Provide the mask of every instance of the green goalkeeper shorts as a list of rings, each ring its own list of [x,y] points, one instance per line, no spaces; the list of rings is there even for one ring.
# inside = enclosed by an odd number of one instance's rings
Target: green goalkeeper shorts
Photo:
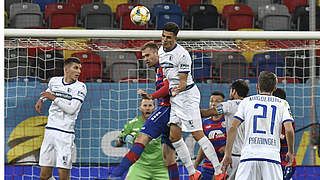
[[[148,167],[138,164],[133,164],[130,168],[128,173],[126,177],[126,180],[167,180],[169,179],[168,172],[167,168],[164,166],[156,168],[154,167]]]

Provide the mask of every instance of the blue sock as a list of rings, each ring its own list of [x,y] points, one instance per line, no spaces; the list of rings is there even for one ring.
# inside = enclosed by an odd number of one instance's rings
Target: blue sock
[[[179,180],[179,173],[177,163],[174,163],[174,164],[167,166],[168,170],[169,179],[172,180]]]
[[[137,161],[140,157],[145,147],[143,144],[139,143],[134,143],[133,146],[127,154],[123,158],[119,166],[112,171],[111,175],[114,176],[118,177],[123,175],[130,167],[131,165]]]

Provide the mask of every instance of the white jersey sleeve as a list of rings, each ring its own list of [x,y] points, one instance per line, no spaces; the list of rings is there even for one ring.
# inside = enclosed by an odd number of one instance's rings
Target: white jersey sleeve
[[[178,60],[178,72],[181,73],[187,73],[191,72],[191,65],[192,63],[191,58],[189,54],[182,54],[181,57],[178,58],[181,60]]]

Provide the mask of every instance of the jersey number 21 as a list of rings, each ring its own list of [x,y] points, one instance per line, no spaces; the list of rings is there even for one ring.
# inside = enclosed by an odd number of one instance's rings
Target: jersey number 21
[[[261,109],[261,107],[263,111],[262,115],[255,115],[253,121],[253,133],[257,133],[266,134],[266,131],[264,130],[258,130],[257,127],[258,122],[260,118],[263,118],[263,120],[266,120],[267,116],[266,117],[267,113],[267,109],[268,107],[266,105],[262,104],[255,104],[254,107],[256,109]],[[272,111],[271,124],[270,129],[270,133],[273,134],[274,130],[275,117],[276,113],[277,107],[273,105],[271,105]]]

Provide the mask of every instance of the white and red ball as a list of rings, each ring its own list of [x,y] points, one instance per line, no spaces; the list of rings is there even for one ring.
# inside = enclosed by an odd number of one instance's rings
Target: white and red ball
[[[137,6],[132,9],[130,14],[130,18],[133,23],[137,25],[142,25],[140,26],[147,24],[147,23],[150,19],[150,11],[144,6]]]

